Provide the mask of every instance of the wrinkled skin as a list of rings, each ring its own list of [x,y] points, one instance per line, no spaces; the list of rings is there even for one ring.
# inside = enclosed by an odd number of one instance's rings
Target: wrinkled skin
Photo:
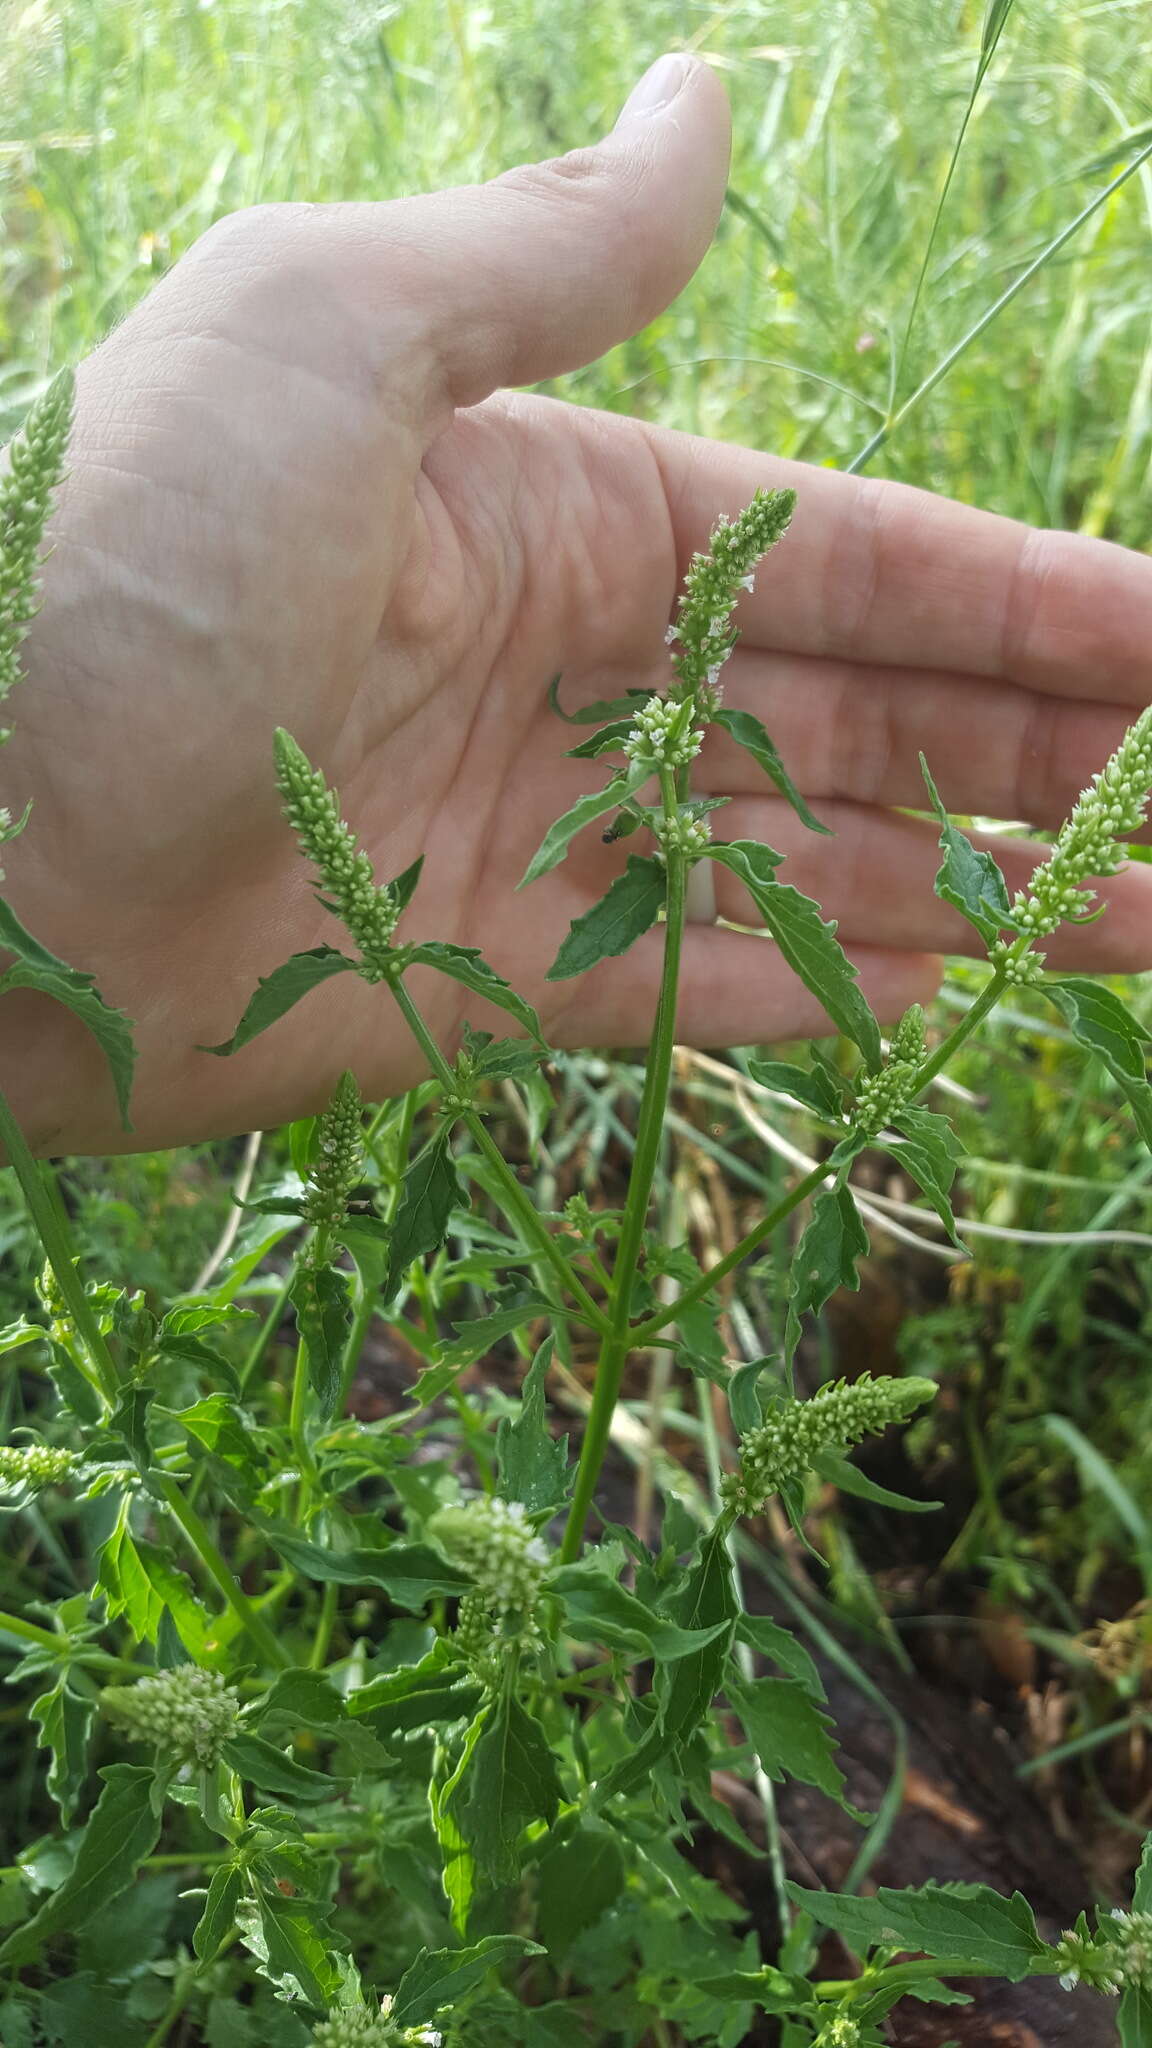
[[[848,478],[510,390],[588,363],[665,307],[705,255],[724,193],[729,130],[722,89],[703,65],[676,58],[656,93],[596,148],[459,191],[386,204],[257,209],[219,222],[80,370],[74,444],[2,778],[7,803],[36,802],[29,832],[9,850],[9,895],[28,925],[137,1020],[140,1055],[133,1140],[123,1139],[100,1058],[73,1020],[31,995],[0,1004],[0,1074],[36,1146],[52,1151],[164,1144],[279,1122],[318,1107],[346,1065],[372,1098],[412,1084],[422,1067],[387,993],[342,976],[230,1062],[194,1049],[229,1036],[256,982],[291,952],[342,936],[314,895],[272,783],[271,732],[282,723],[326,772],[385,880],[425,851],[426,873],[402,934],[474,944],[536,1004],[555,1043],[636,1045],[648,1036],[659,966],[659,933],[577,983],[543,980],[569,921],[602,892],[629,852],[587,833],[564,868],[517,896],[513,888],[552,817],[599,778],[605,765],[569,762],[544,689],[558,669],[569,705],[666,678],[665,634],[688,555],[761,484],[796,483],[797,519],[743,607],[727,699],[762,716],[834,839],[807,834],[726,738],[708,740],[695,787],[734,799],[716,829],[769,840],[789,856],[783,876],[823,901],[885,1018],[934,989],[940,951],[964,949],[973,935],[932,896],[935,832],[891,808],[923,804],[916,754],[923,746],[951,808],[1055,824],[1151,693],[1152,563],[1107,544],[1029,529],[895,485]],[[821,1031],[823,1015],[764,940],[698,924],[688,933],[679,1035],[703,1046]],[[1138,868],[1107,886],[1108,917],[1052,946],[1053,963],[1126,971],[1152,961],[1152,874]],[[452,1048],[464,1014],[500,1030],[499,1020],[425,969],[412,983],[442,1044]],[[734,879],[715,870],[720,914],[749,915]],[[1031,870],[1032,849],[1001,847],[1011,885]]]

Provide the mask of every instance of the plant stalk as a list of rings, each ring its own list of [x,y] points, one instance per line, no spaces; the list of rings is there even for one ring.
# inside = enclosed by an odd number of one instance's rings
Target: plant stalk
[[[667,902],[664,956],[661,986],[637,1124],[636,1141],[622,1228],[614,1262],[610,1328],[604,1335],[568,1520],[560,1553],[561,1563],[570,1563],[578,1556],[604,1457],[627,1358],[638,1340],[630,1325],[631,1303],[660,1147],[674,1054],[678,988],[686,908],[688,864],[682,852],[670,846],[667,853]],[[665,815],[676,816],[676,789],[669,770],[661,773]],[[663,1311],[658,1327],[677,1316],[686,1295]]]
[[[267,1663],[276,1668],[284,1668],[291,1663],[291,1656],[277,1638],[239,1585],[211,1537],[197,1510],[185,1499],[172,1479],[165,1475],[158,1475],[158,1485],[162,1499],[206,1571]]]
[[[54,1277],[88,1359],[76,1358],[77,1367],[109,1407],[114,1407],[121,1391],[116,1366],[76,1269],[63,1215],[46,1184],[45,1172],[33,1156],[5,1096],[0,1091],[0,1135]]]
[[[564,1288],[577,1301],[591,1327],[604,1331],[608,1321],[583,1285],[555,1238],[543,1223],[473,1106],[466,1106],[460,1111],[470,1135],[483,1153],[499,1183],[506,1208],[518,1224],[526,1240],[553,1269]],[[457,1079],[400,978],[388,983],[400,1008],[430,1067],[450,1098],[456,1095]]]

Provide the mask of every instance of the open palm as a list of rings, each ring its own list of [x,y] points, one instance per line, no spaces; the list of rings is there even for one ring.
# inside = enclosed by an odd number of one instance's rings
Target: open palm
[[[424,852],[425,874],[402,935],[471,943],[539,1007],[554,1043],[636,1044],[647,1038],[659,968],[658,934],[576,983],[544,980],[569,921],[604,891],[624,856],[588,834],[561,869],[516,897],[514,887],[548,825],[602,770],[564,759],[565,731],[546,705],[553,673],[571,705],[664,681],[666,632],[686,562],[722,511],[736,512],[762,483],[799,486],[798,518],[744,609],[727,692],[762,717],[834,838],[808,835],[723,734],[710,739],[697,765],[697,788],[729,799],[723,836],[765,838],[789,856],[786,876],[836,915],[873,1004],[890,1016],[934,986],[937,951],[963,948],[968,930],[933,898],[934,832],[897,811],[923,801],[916,756],[922,746],[953,809],[1056,822],[1149,694],[1152,564],[1108,545],[1031,531],[897,486],[870,484],[509,390],[588,362],[664,306],[705,252],[723,192],[728,131],[721,89],[702,66],[675,59],[662,104],[637,107],[600,148],[459,192],[377,206],[264,208],[220,223],[81,370],[75,438],[4,780],[12,808],[35,797],[34,823],[10,859],[10,895],[24,920],[137,1020],[136,1143],[163,1143],[279,1121],[318,1106],[345,1065],[374,1096],[412,1084],[421,1064],[383,993],[342,976],[225,1064],[195,1049],[229,1035],[256,981],[294,951],[338,938],[278,809],[271,733],[283,724],[327,773],[384,881]],[[110,1088],[75,1022],[31,996],[0,1011],[0,1053],[33,1140],[52,1151],[118,1143]],[[700,1045],[760,1041],[824,1028],[821,1012],[765,941],[696,924],[686,947],[680,1035]],[[1149,874],[1140,868],[1109,885],[1110,916],[1076,937],[1078,965],[1136,969],[1152,955]],[[476,1009],[455,985],[429,974],[421,1002],[446,1046]],[[720,916],[751,916],[732,878],[717,870]],[[1011,884],[1036,854],[999,846]]]

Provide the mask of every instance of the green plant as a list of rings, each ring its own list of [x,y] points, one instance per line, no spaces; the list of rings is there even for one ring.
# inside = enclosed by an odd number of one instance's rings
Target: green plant
[[[343,1077],[324,1116],[292,1132],[293,1175],[249,1204],[260,1245],[299,1233],[284,1296],[298,1327],[291,1389],[261,1375],[266,1339],[247,1344],[233,1273],[156,1315],[139,1294],[79,1279],[56,1190],[0,1102],[0,1125],[47,1258],[43,1322],[21,1321],[0,1342],[47,1351],[58,1415],[0,1456],[0,1483],[15,1514],[62,1492],[94,1558],[93,1582],[0,1626],[24,1651],[11,1680],[29,1684],[64,1838],[25,1847],[4,1875],[4,2040],[57,2040],[69,2011],[152,2048],[189,2024],[206,2043],[527,2043],[743,2038],[758,2008],[824,2048],[882,2042],[885,2018],[906,1992],[953,2001],[964,1976],[1045,1974],[1119,1997],[1121,2039],[1135,2044],[1152,2024],[1152,1862],[1146,1852],[1132,1906],[1045,1942],[1025,1901],[967,1885],[841,1896],[785,1887],[795,1918],[774,1962],[731,1931],[732,1906],[682,1853],[692,1813],[744,1840],[710,1786],[717,1760],[752,1776],[775,1844],[772,1782],[791,1775],[844,1798],[819,1677],[798,1636],[745,1610],[735,1558],[737,1522],[775,1495],[802,1537],[811,1477],[899,1506],[845,1459],[864,1435],[907,1420],[936,1390],[928,1378],[858,1378],[798,1400],[790,1373],[803,1322],[855,1276],[867,1243],[846,1183],[853,1160],[877,1143],[896,1156],[956,1235],[949,1197],[960,1149],[948,1121],[918,1100],[1008,990],[1035,986],[1115,1079],[1152,1142],[1143,1032],[1111,989],[1080,977],[1044,977],[1036,940],[1091,913],[1091,876],[1113,872],[1152,790],[1152,712],[1141,716],[1014,902],[994,861],[954,826],[925,770],[943,848],[937,889],[981,934],[991,969],[960,1023],[932,1048],[917,1008],[884,1041],[831,924],[778,874],[780,855],[755,841],[711,838],[715,800],[692,793],[691,770],[709,722],[746,748],[811,830],[821,831],[758,719],[722,695],[738,597],[788,527],[791,494],[764,492],[693,561],[673,630],[668,691],[579,708],[569,722],[595,728],[571,753],[623,763],[549,830],[524,880],[550,871],[589,824],[649,842],[564,940],[551,976],[575,976],[661,926],[665,964],[623,1209],[539,1215],[487,1129],[483,1102],[493,1080],[532,1090],[548,1053],[535,1011],[472,950],[402,934],[418,924],[420,863],[381,885],[341,817],[338,798],[286,733],[275,744],[283,810],[351,947],[299,954],[262,982],[220,1057],[251,1041],[332,974],[357,973],[400,1009],[424,1054],[432,1080],[367,1126],[353,1076]],[[827,1155],[708,1269],[648,1226],[670,1080],[688,873],[706,859],[737,875],[765,929],[859,1056],[853,1075],[815,1051],[808,1065],[758,1058],[750,1074],[808,1107],[823,1131]],[[727,1395],[738,1456],[710,1493],[666,1491],[657,1545],[596,1516],[599,1483],[628,1356],[654,1346]],[[722,1281],[806,1201],[812,1206],[790,1267],[784,1353],[729,1370],[716,1327]],[[43,523],[63,455],[67,408],[58,386],[34,415],[4,503],[9,646],[29,615]],[[343,1412],[370,1315],[398,1316],[409,1297],[425,1305],[425,1365],[399,1415],[361,1426]],[[60,995],[95,1028],[127,1090],[131,1050],[90,985],[7,922],[8,984]],[[405,978],[430,967],[513,1019],[514,1037],[468,1028],[454,1061],[431,1038]],[[586,1335],[599,1345],[592,1405],[577,1462],[548,1427],[546,1379]],[[541,1330],[517,1401],[478,1415],[460,1395],[460,1376],[495,1340]],[[468,1271],[488,1305],[443,1338],[437,1311],[451,1294],[443,1253],[472,1191],[486,1207]],[[139,1921],[167,1869],[198,1879],[112,1969],[100,1953],[111,1908]],[[864,1967],[842,1980],[814,1975],[819,1928],[835,1930]],[[461,1434],[450,1458],[438,1452],[441,1400],[454,1406]]]

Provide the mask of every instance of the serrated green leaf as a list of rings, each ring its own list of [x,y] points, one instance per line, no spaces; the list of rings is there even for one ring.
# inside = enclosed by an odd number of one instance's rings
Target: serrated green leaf
[[[1010,899],[1004,877],[990,852],[976,849],[948,816],[922,754],[921,768],[934,812],[941,827],[940,845],[944,858],[935,878],[935,894],[955,908],[981,935],[987,943],[992,943],[1001,932],[1012,927]]]
[[[540,1049],[530,1041],[519,1039],[502,1039],[485,1043],[475,1052],[475,1071],[478,1077],[486,1079],[509,1078],[527,1080],[537,1075],[540,1067],[541,1055]],[[487,1041],[487,1034],[474,1034],[476,1039],[483,1037]]]
[[[291,1804],[307,1804],[338,1797],[344,1782],[301,1765],[285,1752],[262,1737],[241,1731],[229,1740],[222,1752],[225,1761],[245,1779],[267,1794]]]
[[[300,1996],[309,2004],[322,2010],[335,2002],[343,1978],[328,1937],[320,1922],[316,1905],[310,1900],[284,1896],[276,1888],[259,1886],[254,1906],[240,1912],[247,1940],[271,1981],[288,1997]]]
[[[39,1744],[52,1750],[46,1782],[48,1793],[60,1809],[62,1824],[66,1827],[70,1824],[87,1777],[90,1735],[95,1709],[94,1699],[73,1692],[66,1672],[52,1688],[34,1701],[29,1708],[29,1717],[40,1728]]]
[[[392,1227],[385,1294],[394,1295],[410,1265],[443,1244],[454,1211],[467,1206],[467,1196],[458,1176],[450,1149],[448,1132],[443,1130],[406,1171],[399,1208]]]
[[[837,1800],[843,1799],[844,1779],[836,1763],[831,1718],[819,1711],[806,1687],[795,1679],[768,1677],[746,1682],[733,1672],[727,1684],[728,1695],[766,1774],[778,1782],[788,1776],[815,1786]]]
[[[480,1701],[480,1689],[459,1661],[449,1639],[440,1637],[419,1663],[377,1676],[348,1696],[348,1714],[355,1719],[367,1721],[373,1733],[385,1741],[415,1729],[425,1730],[474,1717]]]
[[[748,711],[721,705],[712,714],[712,721],[721,727],[761,767],[807,828],[817,833],[830,836],[830,829],[818,820],[790,776],[774,743],[760,719]]]
[[[466,1931],[476,1884],[476,1868],[470,1844],[455,1811],[456,1797],[471,1766],[472,1757],[487,1725],[489,1707],[483,1706],[469,1725],[458,1759],[451,1771],[444,1769],[443,1752],[437,1752],[437,1766],[429,1783],[430,1812],[442,1858],[441,1883],[450,1907],[453,1927],[462,1934]]]
[[[1104,984],[1081,977],[1064,977],[1044,983],[1043,991],[1057,1006],[1080,1045],[1097,1055],[1122,1090],[1132,1110],[1143,1141],[1152,1148],[1152,1091],[1147,1074],[1145,1049],[1150,1037],[1115,993]]]
[[[542,1296],[528,1295],[518,1302],[484,1316],[454,1323],[455,1339],[440,1351],[438,1362],[456,1368],[464,1367],[485,1355],[500,1339],[529,1323],[554,1314],[553,1306]]]
[[[325,1673],[306,1667],[295,1667],[279,1673],[263,1698],[256,1702],[251,1711],[252,1725],[261,1725],[265,1720],[281,1718],[299,1726],[331,1730],[344,1716],[344,1701]]]
[[[471,1947],[454,1950],[421,1950],[400,1980],[390,2018],[397,2029],[416,2027],[434,2019],[439,2010],[457,2004],[480,1983],[490,1970],[508,1960],[546,1952],[538,1944],[517,1935],[489,1935]]]
[[[817,1667],[810,1653],[789,1631],[768,1618],[744,1613],[738,1618],[736,1632],[738,1640],[745,1643],[800,1683],[818,1700],[825,1700],[826,1692]]]
[[[885,1140],[893,1155],[926,1195],[947,1229],[949,1236],[962,1252],[967,1249],[959,1235],[949,1199],[957,1168],[965,1148],[947,1118],[915,1105],[908,1105],[895,1113],[890,1121],[899,1135],[897,1140]]]
[[[708,1626],[687,1629],[665,1619],[609,1576],[592,1560],[559,1568],[549,1579],[549,1590],[558,1596],[564,1609],[567,1633],[576,1639],[668,1662],[705,1652],[727,1630],[727,1616],[721,1615]]]
[[[802,1235],[791,1267],[787,1343],[788,1356],[792,1355],[799,1336],[800,1318],[808,1312],[818,1312],[838,1287],[859,1288],[857,1261],[870,1249],[867,1234],[848,1187],[842,1186],[821,1190],[814,1199],[811,1218]]]
[[[195,1441],[257,1485],[264,1472],[264,1455],[243,1412],[227,1394],[213,1393],[174,1413],[174,1418]]]
[[[737,1437],[746,1435],[760,1426],[763,1420],[764,1411],[760,1395],[760,1382],[765,1371],[775,1363],[772,1359],[761,1357],[746,1363],[731,1373],[727,1383],[728,1400],[733,1429]]]
[[[337,1235],[355,1263],[362,1287],[373,1296],[382,1286],[388,1269],[390,1238],[388,1226],[377,1216],[356,1215],[342,1220]]]
[[[311,1580],[351,1585],[375,1585],[386,1591],[396,1604],[416,1612],[437,1594],[463,1595],[472,1582],[448,1563],[429,1545],[396,1543],[384,1548],[353,1547],[343,1550],[326,1549],[299,1536],[296,1532],[272,1522],[261,1524],[268,1540],[288,1564]]]
[[[698,1651],[660,1669],[657,1679],[661,1731],[680,1739],[692,1732],[703,1720],[721,1684],[739,1610],[733,1583],[732,1565],[722,1530],[717,1526],[703,1539],[699,1559],[667,1603],[668,1617],[683,1629],[709,1632],[710,1640]]]
[[[460,983],[477,995],[515,1017],[538,1046],[544,1047],[542,1028],[536,1009],[523,998],[484,959],[479,950],[444,942],[426,942],[413,947],[406,957],[408,965],[429,965]]]
[[[651,776],[651,767],[643,762],[630,764],[628,769],[613,777],[604,790],[584,796],[551,826],[518,885],[522,887],[551,871],[563,861],[573,840],[584,827],[622,804],[627,798],[636,793]]]
[[[43,1943],[62,1931],[76,1931],[130,1884],[144,1859],[152,1853],[160,1830],[160,1818],[152,1809],[153,1770],[120,1764],[100,1771],[105,1786],[85,1828],[71,1871],[34,1916],[0,1945],[0,1965],[18,1969],[37,1954]]]
[[[839,1030],[859,1047],[871,1069],[879,1068],[882,1056],[879,1026],[859,986],[857,972],[838,941],[836,923],[822,919],[819,906],[790,885],[778,883],[768,871],[780,858],[751,842],[714,843],[708,850],[708,856],[726,866],[744,882],[769,933],[793,971],[816,998]]]
[[[243,1869],[235,1863],[225,1863],[213,1873],[202,1912],[193,1934],[193,1946],[196,1956],[203,1962],[211,1961],[230,1934],[234,1925],[238,1906],[244,1894],[245,1884]]]
[[[549,1953],[560,1962],[575,1939],[598,1921],[619,1896],[625,1883],[625,1862],[616,1832],[601,1824],[585,1820],[574,1833],[548,1850],[539,1864],[538,1929]]]
[[[754,1058],[748,1061],[749,1078],[773,1092],[788,1096],[810,1108],[823,1118],[837,1122],[842,1121],[842,1104],[840,1094],[830,1086],[826,1072],[817,1068],[802,1068],[787,1062]]]
[[[59,963],[51,969],[26,958],[9,968],[0,978],[0,993],[19,989],[37,991],[71,1011],[97,1041],[111,1074],[123,1129],[132,1131],[129,1109],[136,1055],[132,1024],[125,1013],[108,1005],[93,984],[91,978]],[[0,940],[5,947],[11,943],[6,930]]]
[[[452,1795],[452,1808],[477,1868],[493,1885],[512,1881],[519,1874],[518,1846],[525,1827],[537,1820],[552,1823],[564,1794],[552,1749],[542,1729],[512,1695],[492,1704],[462,1780]]]
[[[522,1384],[520,1411],[515,1418],[502,1417],[498,1427],[496,1445],[501,1497],[522,1504],[529,1514],[553,1512],[566,1500],[568,1485],[568,1438],[553,1439],[547,1425],[546,1381],[555,1343],[550,1336],[539,1348]]]
[[[1038,1934],[1032,1909],[1019,1891],[1009,1898],[984,1886],[971,1884],[933,1884],[905,1890],[882,1888],[871,1898],[807,1891],[789,1881],[786,1888],[792,1900],[820,1924],[840,1933],[854,1952],[861,1956],[877,1945],[895,1946],[933,1957],[963,1959],[992,1975],[1018,1983],[1028,1974],[1033,1959],[1049,1952]]]
[[[329,1266],[317,1267],[303,1257],[296,1265],[289,1292],[301,1340],[306,1345],[309,1383],[315,1396],[322,1420],[327,1422],[334,1413],[342,1387],[344,1351],[353,1320],[348,1275]]]
[[[151,1576],[138,1550],[130,1525],[130,1498],[126,1494],[121,1501],[115,1525],[97,1553],[97,1584],[105,1596],[109,1620],[123,1613],[136,1639],[154,1642],[165,1603],[162,1593],[153,1585]]]
[[[624,873],[615,879],[604,896],[585,913],[573,921],[546,978],[552,982],[582,974],[606,958],[621,956],[656,923],[667,895],[667,874],[664,864],[655,858],[629,857]]]
[[[339,973],[358,970],[358,962],[325,945],[292,956],[270,975],[259,979],[257,989],[247,1005],[232,1037],[218,1044],[197,1048],[219,1057],[227,1057],[239,1050],[285,1015],[312,990]]]

